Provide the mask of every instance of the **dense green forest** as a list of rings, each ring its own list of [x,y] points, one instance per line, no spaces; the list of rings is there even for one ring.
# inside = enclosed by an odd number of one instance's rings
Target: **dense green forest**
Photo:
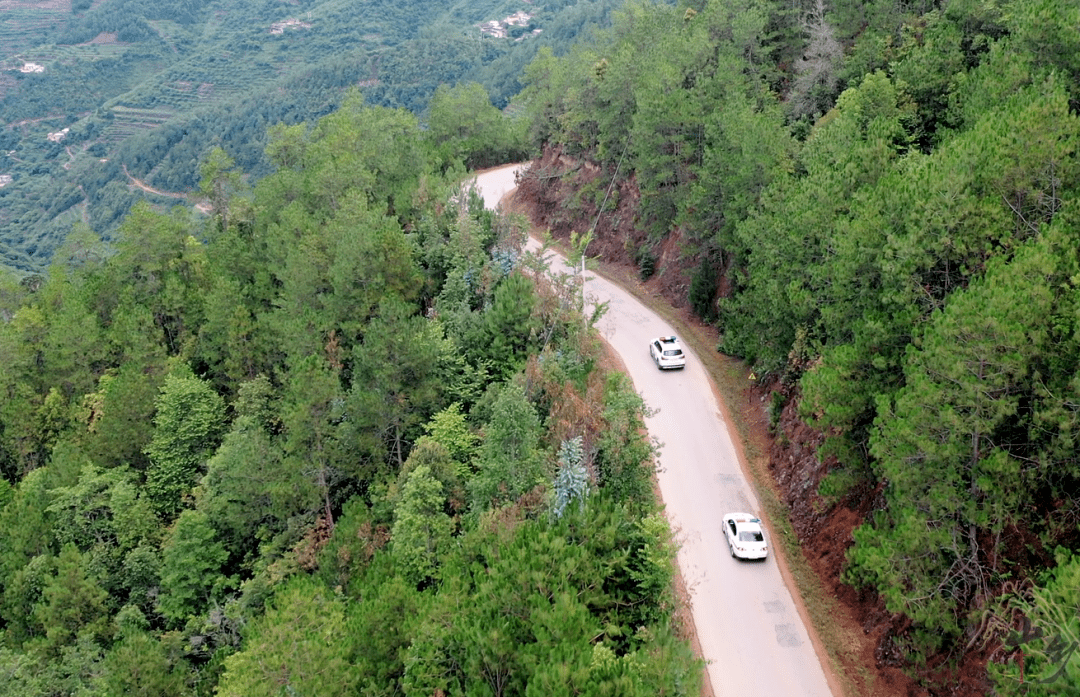
[[[894,640],[912,661],[999,646],[991,667],[1003,694],[1073,694],[1080,681],[1080,529],[1080,459],[1076,456],[1080,395],[1080,219],[1078,145],[1080,141],[1080,6],[1071,0],[898,2],[870,0],[779,2],[736,0],[659,5],[632,2],[604,38],[560,58],[544,52],[528,68],[520,105],[529,114],[533,142],[594,163],[638,186],[637,226],[649,234],[630,254],[651,274],[658,249],[677,237],[683,264],[691,264],[688,302],[721,330],[720,351],[745,358],[781,399],[796,399],[803,419],[829,436],[819,454],[832,470],[819,489],[822,507],[872,502],[874,511],[855,532],[844,577],[852,585],[881,593],[889,610],[910,618],[910,629]]]
[[[17,176],[0,190],[6,263],[16,270],[0,287],[0,470],[5,540],[0,550],[5,694],[269,694],[302,682],[328,694],[695,693],[699,670],[671,627],[670,542],[649,490],[650,443],[639,435],[642,407],[628,383],[599,371],[597,341],[580,318],[570,280],[547,282],[536,259],[521,252],[522,224],[494,217],[456,184],[465,168],[547,150],[590,161],[635,190],[637,236],[626,253],[655,274],[661,249],[677,246],[692,308],[721,331],[720,351],[740,357],[826,439],[817,456],[830,467],[815,505],[873,509],[853,534],[843,578],[908,620],[891,640],[913,666],[982,651],[999,694],[1072,695],[1080,679],[1080,461],[1076,456],[1080,393],[1080,119],[1080,6],[1070,0],[851,0],[632,2],[610,16],[605,3],[551,6],[550,30],[566,43],[496,42],[452,29],[493,15],[453,5],[429,29],[379,5],[380,26],[327,40],[300,26],[262,34],[269,21],[349,18],[353,4],[321,3],[227,23],[227,2],[147,7],[133,2],[72,5],[77,20],[35,17],[55,38],[36,54],[16,36],[0,36],[27,61],[72,66],[71,76],[7,72],[3,80],[3,168]],[[199,189],[207,219],[163,196],[136,205],[128,175],[168,192]],[[29,105],[62,95],[75,106],[48,122],[11,96],[16,88]],[[611,26],[572,48],[573,17],[602,26]],[[228,48],[183,64],[210,35],[228,37]],[[298,47],[337,59],[292,65],[283,51]],[[570,205],[586,206],[606,192],[586,189]],[[114,6],[133,21],[102,25]],[[360,86],[347,99],[319,86]],[[208,103],[178,116],[182,99]],[[244,50],[244,75],[229,70]],[[42,137],[69,126],[63,141]]]
[[[253,181],[273,171],[264,153],[268,126],[312,121],[335,110],[348,87],[361,88],[367,104],[407,108],[422,117],[437,87],[475,82],[483,85],[500,108],[521,88],[516,77],[542,46],[563,54],[574,41],[609,23],[610,13],[622,0],[510,2],[506,0],[443,3],[324,0],[250,2],[246,0],[196,0],[162,3],[149,0],[75,0],[67,13],[51,3],[5,6],[0,31],[0,124],[0,203],[0,264],[22,273],[41,273],[76,223],[109,238],[133,203],[142,199],[166,210],[198,186],[198,165],[212,147],[223,147]],[[501,20],[521,10],[529,13],[527,25],[504,25],[503,37],[481,32],[481,23]]]
[[[471,88],[440,90],[427,131],[408,110],[365,105],[358,92],[316,123],[271,127],[267,152],[276,169],[252,188],[224,150],[213,151],[200,168],[210,215],[197,219],[181,206],[165,213],[137,203],[111,243],[84,229],[68,237],[44,276],[5,276],[0,284],[0,505],[0,691],[5,695],[169,695],[698,694],[702,667],[673,621],[673,541],[652,489],[653,445],[643,431],[643,403],[625,377],[600,370],[601,345],[571,277],[552,276],[538,256],[524,252],[525,222],[492,214],[445,157],[471,156],[444,133],[468,131]]]

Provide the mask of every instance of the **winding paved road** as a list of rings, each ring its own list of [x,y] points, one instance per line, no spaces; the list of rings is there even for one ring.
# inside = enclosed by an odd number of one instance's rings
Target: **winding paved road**
[[[772,555],[763,562],[743,562],[731,559],[721,529],[721,516],[730,511],[762,512],[753,489],[747,482],[710,380],[697,357],[688,351],[686,368],[681,371],[659,372],[648,354],[648,343],[653,337],[674,333],[671,327],[620,287],[594,274],[586,273],[586,294],[591,302],[609,302],[609,310],[597,326],[604,337],[623,360],[638,392],[656,413],[645,421],[650,434],[661,443],[658,480],[668,517],[681,543],[677,559],[691,595],[692,613],[715,696],[810,697],[832,695],[827,678],[791,594]],[[502,196],[514,188],[516,165],[481,173],[476,181],[488,207],[495,208]]]

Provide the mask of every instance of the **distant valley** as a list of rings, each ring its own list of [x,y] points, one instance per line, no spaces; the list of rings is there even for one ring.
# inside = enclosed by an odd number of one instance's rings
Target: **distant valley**
[[[186,0],[169,4],[139,0],[19,2],[0,1],[0,264],[21,274],[43,272],[56,248],[79,226],[107,238],[138,199],[167,209],[198,186],[200,163],[212,147],[221,146],[252,179],[270,172],[263,150],[269,125],[311,122],[335,109],[347,88],[359,88],[367,104],[406,108],[421,116],[438,85],[479,82],[500,108],[521,88],[517,77],[542,45],[564,53],[578,38],[607,23],[619,0],[455,3],[318,0],[255,3],[238,0]]]

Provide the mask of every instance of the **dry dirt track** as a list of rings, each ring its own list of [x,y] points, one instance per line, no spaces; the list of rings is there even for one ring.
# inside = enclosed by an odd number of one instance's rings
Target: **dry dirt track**
[[[658,412],[645,421],[651,435],[661,443],[659,484],[669,518],[682,543],[677,559],[691,594],[693,618],[715,696],[812,697],[832,695],[826,676],[791,594],[773,558],[760,562],[739,562],[730,557],[721,530],[721,517],[728,511],[762,512],[752,488],[748,485],[708,376],[692,352],[683,371],[658,372],[648,353],[648,342],[655,336],[674,333],[666,323],[621,288],[594,274],[586,273],[586,292],[589,302],[608,302],[610,309],[598,325],[602,335],[623,360],[635,386],[650,407]],[[502,196],[514,188],[515,165],[481,173],[476,181],[488,207],[495,207]]]

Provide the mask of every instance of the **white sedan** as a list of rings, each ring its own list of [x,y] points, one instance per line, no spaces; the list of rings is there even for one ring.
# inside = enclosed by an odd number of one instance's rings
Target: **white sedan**
[[[674,335],[654,338],[650,344],[650,355],[659,369],[681,369],[685,367],[685,355],[679,342]]]
[[[767,555],[768,549],[760,519],[748,513],[729,513],[723,517],[723,529],[728,546],[732,556],[741,559],[764,559]]]

